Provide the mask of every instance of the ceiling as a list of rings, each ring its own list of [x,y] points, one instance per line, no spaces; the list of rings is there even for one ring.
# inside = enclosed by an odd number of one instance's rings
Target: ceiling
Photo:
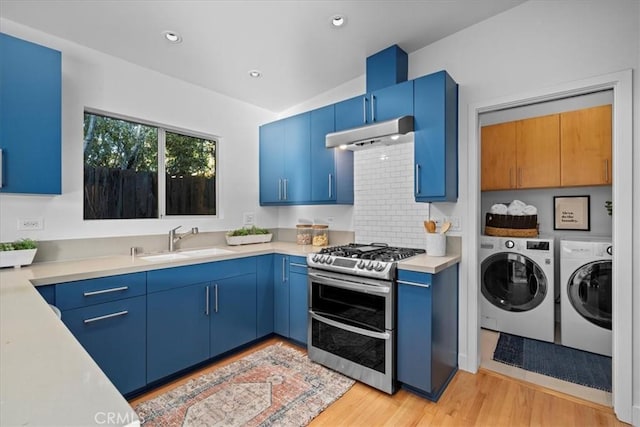
[[[158,0],[0,0],[0,17],[59,37],[275,112],[283,111],[364,74],[366,57],[394,44],[411,53],[440,39],[520,4],[525,0],[361,0],[347,1],[293,0],[272,1],[268,0],[184,0],[180,1]],[[183,39],[180,44],[169,44],[161,35],[166,29],[180,33]],[[335,14],[346,15],[346,24],[337,30],[329,24]],[[261,78],[251,78],[248,73],[252,68],[262,71]]]

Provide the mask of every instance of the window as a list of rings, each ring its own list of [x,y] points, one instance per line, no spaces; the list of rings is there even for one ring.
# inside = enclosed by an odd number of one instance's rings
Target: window
[[[217,139],[167,128],[85,111],[84,120],[84,219],[118,219],[157,218],[169,215],[216,215],[217,207],[216,160]],[[166,177],[159,181],[158,176]]]

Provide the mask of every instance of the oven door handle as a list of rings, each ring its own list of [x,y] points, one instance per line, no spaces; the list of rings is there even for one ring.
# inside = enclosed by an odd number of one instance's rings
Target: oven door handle
[[[385,296],[389,294],[391,289],[389,286],[377,286],[369,285],[343,279],[336,279],[325,275],[309,272],[308,275],[309,279],[316,279],[315,281],[320,284],[327,285],[350,290],[371,294],[376,294]]]
[[[318,321],[340,329],[342,329],[354,333],[367,336],[373,338],[386,340],[390,339],[390,334],[386,332],[383,333],[371,331],[364,329],[356,327],[332,320],[325,317],[317,314],[311,310],[309,310],[309,313],[312,318]]]

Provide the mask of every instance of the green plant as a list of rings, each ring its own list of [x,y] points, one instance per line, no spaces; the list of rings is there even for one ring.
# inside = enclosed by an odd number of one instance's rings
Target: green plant
[[[254,226],[249,228],[243,227],[226,233],[230,236],[240,236],[255,235],[259,235],[270,234],[270,231],[267,229],[261,228]]]
[[[22,240],[17,240],[13,242],[0,243],[0,251],[5,251],[22,250],[33,249],[37,248],[37,242],[31,239],[20,239]]]

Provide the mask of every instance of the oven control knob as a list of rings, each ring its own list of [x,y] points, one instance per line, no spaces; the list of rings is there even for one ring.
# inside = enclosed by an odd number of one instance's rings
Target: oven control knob
[[[368,270],[372,270],[373,268],[373,262],[371,261],[369,261],[366,266],[367,271]]]
[[[357,267],[361,269],[364,269],[365,267],[365,262],[362,260],[358,262]]]
[[[510,240],[506,240],[508,241],[505,241],[505,247],[509,249],[510,249],[514,248],[515,244],[514,241]]]
[[[377,263],[375,267],[375,270],[378,271],[383,271],[385,268],[385,264],[381,263]]]
[[[320,257],[320,256],[316,254],[317,255],[313,255],[312,260],[314,262],[318,262]]]
[[[324,263],[328,263],[329,257],[327,256],[323,256],[321,262]]]
[[[326,264],[331,265],[333,262],[333,260],[329,255],[326,260]]]
[[[606,251],[608,255],[612,255],[612,246],[608,246],[606,250]]]

